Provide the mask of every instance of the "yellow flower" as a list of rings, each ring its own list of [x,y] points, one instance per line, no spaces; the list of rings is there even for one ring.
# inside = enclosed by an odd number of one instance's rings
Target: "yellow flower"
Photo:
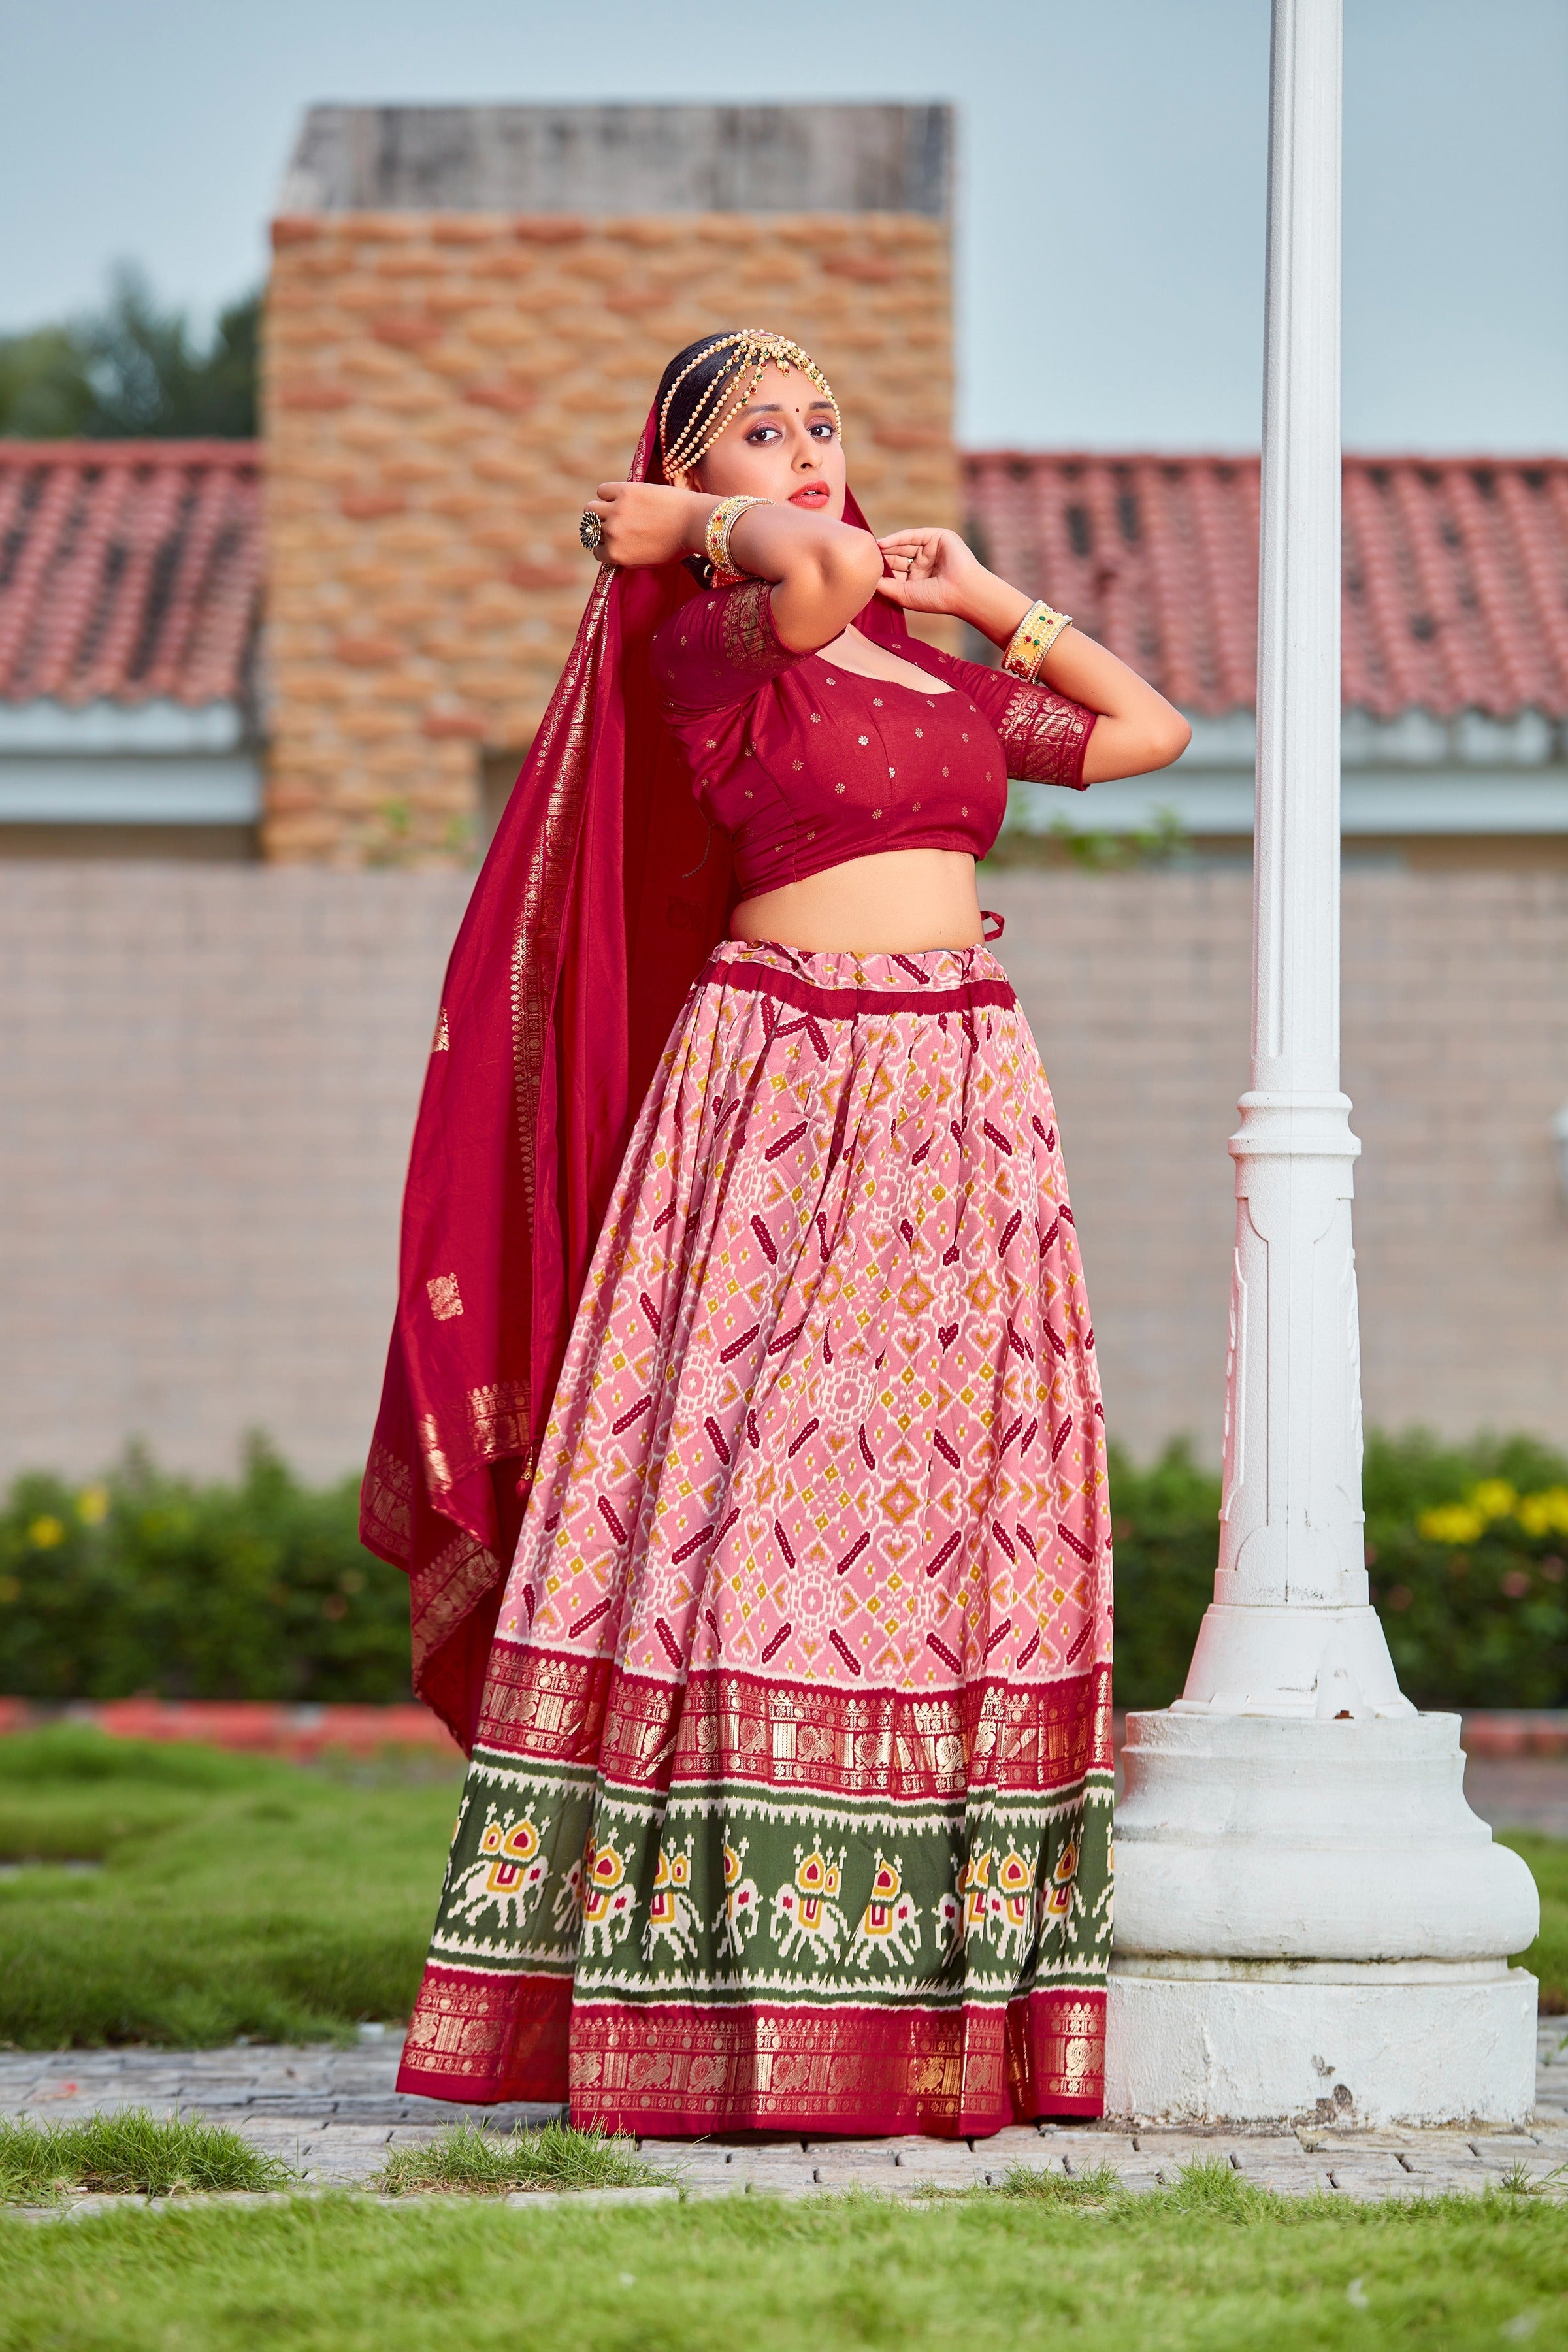
[[[1520,1497],[1513,1515],[1530,1536],[1540,1538],[1553,1534],[1568,1534],[1568,1487],[1559,1486]]]
[[[77,1499],[78,1515],[84,1524],[90,1526],[100,1526],[108,1516],[110,1499],[107,1489],[100,1485],[91,1485],[82,1489]]]
[[[1471,1507],[1488,1521],[1510,1516],[1513,1511],[1518,1498],[1516,1491],[1509,1482],[1498,1478],[1481,1482],[1471,1488],[1467,1499]]]
[[[66,1532],[63,1523],[53,1515],[43,1515],[32,1521],[27,1530],[29,1539],[36,1549],[44,1549],[54,1548],[63,1541]]]
[[[1474,1542],[1483,1534],[1487,1521],[1481,1511],[1468,1504],[1447,1504],[1422,1512],[1417,1522],[1420,1534],[1428,1539],[1455,1546]]]

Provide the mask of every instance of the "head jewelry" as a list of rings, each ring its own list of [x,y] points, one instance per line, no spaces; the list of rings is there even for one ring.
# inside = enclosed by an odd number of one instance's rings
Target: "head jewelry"
[[[702,347],[669,388],[659,411],[659,436],[665,480],[673,483],[698,465],[731,421],[749,401],[768,364],[773,364],[785,373],[797,367],[832,404],[836,429],[842,430],[837,403],[820,368],[796,342],[763,330],[742,330],[719,337]],[[668,414],[680,385],[692,372],[716,352],[733,350],[733,361],[700,396],[694,413],[669,444]],[[730,394],[735,394],[727,407],[722,404]]]

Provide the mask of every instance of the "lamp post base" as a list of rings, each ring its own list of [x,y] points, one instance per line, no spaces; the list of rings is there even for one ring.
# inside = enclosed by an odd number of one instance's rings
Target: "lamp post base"
[[[1331,1976],[1317,1963],[1211,1963],[1215,1975],[1155,1973],[1160,1962],[1112,1962],[1108,1988],[1106,2109],[1107,2115],[1169,2124],[1285,2122],[1351,2126],[1525,2124],[1534,2111],[1536,1979],[1502,1963],[1344,1963]]]
[[[1253,1715],[1321,1719],[1410,1718],[1416,1710],[1401,1693],[1381,1622],[1371,1606],[1237,1605],[1215,1602],[1205,1611],[1183,1696],[1173,1702],[1172,1714]]]
[[[1108,2018],[1108,2110],[1117,2114],[1208,2122],[1315,2119],[1324,2099],[1342,2123],[1522,2121],[1533,2105],[1535,1979],[1505,1965],[1536,1936],[1540,1906],[1528,1869],[1465,1804],[1457,1715],[1335,1718],[1168,1711],[1129,1716],[1117,1822],[1116,1925]]]

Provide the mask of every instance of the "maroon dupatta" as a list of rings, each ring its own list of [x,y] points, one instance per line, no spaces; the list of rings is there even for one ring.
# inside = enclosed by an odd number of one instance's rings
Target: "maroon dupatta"
[[[367,1548],[410,1575],[414,1685],[466,1748],[471,1745],[500,1599],[571,1325],[633,1121],[688,990],[726,928],[731,886],[730,845],[703,817],[657,704],[647,649],[659,625],[697,586],[681,564],[604,572],[595,584],[569,657],[482,867],[451,955],[411,1153],[403,1216],[399,1297],[374,1436],[362,1491],[361,1536]],[[874,598],[858,625],[897,651],[909,649],[902,613]],[[627,478],[643,480],[652,468],[657,417],[650,414]],[[867,528],[852,498],[845,520]]]

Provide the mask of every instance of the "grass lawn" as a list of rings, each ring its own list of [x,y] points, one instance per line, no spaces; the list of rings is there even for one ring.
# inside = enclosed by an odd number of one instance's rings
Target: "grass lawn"
[[[1177,2189],[1138,2199],[1068,2181],[897,2205],[862,2198],[789,2205],[761,2197],[622,2208],[515,2210],[473,2194],[382,2206],[337,2195],[229,2210],[180,2204],[44,2226],[0,2217],[0,2352],[237,2352],[282,2345],[295,2352],[766,2352],[874,2347],[1013,2352],[1079,2342],[1102,2352],[1399,2345],[1450,2352],[1522,2342],[1568,2350],[1568,2210],[1518,2195],[1382,2208],[1261,2197],[1223,2168],[1196,2168]],[[79,1727],[0,1739],[0,1859],[32,1865],[0,1882],[0,2042],[53,2047],[128,2040],[190,2044],[348,2033],[356,2019],[405,2015],[418,1979],[460,1775],[433,1763],[310,1769],[201,1749],[112,1742]],[[58,2179],[239,2179],[232,2135],[135,2117],[48,2145],[29,2126],[0,2149],[11,2194],[39,2193]],[[514,2179],[636,2177],[630,2152],[478,2142],[460,2133],[403,2165],[389,2188],[500,2189]],[[1568,1844],[1510,1835],[1542,1884],[1543,1935],[1530,1957],[1556,2006],[1568,2010]]]
[[[1527,2340],[1541,2352],[1568,2345],[1568,2211],[1505,2197],[1382,2209],[1271,2200],[1211,2176],[1159,2197],[1083,2201],[999,2194],[908,2205],[854,2199],[793,2205],[762,2198],[615,2209],[521,2210],[468,2200],[388,2209],[335,2198],[262,2209],[137,2210],[67,2225],[0,2221],[0,2352],[239,2352],[281,2345],[295,2352],[844,2352],[864,2346],[1016,2352],[1080,2343],[1104,2352],[1399,2346],[1458,2352]]]
[[[412,2006],[438,1891],[462,1770],[433,1759],[310,1769],[197,1747],[115,1741],[87,1727],[68,1726],[0,1739],[0,1862],[30,1865],[0,1881],[0,2043],[47,2049],[134,2042],[209,2047],[243,2035],[277,2041],[344,2036],[358,2020],[402,2020]],[[1509,1832],[1542,1886],[1542,1932],[1527,1962],[1542,1979],[1543,2008],[1568,2012],[1568,1843]]]
[[[437,1900],[462,1774],[457,1762],[308,1769],[201,1748],[115,1741],[82,1726],[0,1738],[0,1861],[33,1864],[0,1881],[0,2042],[48,2049],[130,2042],[210,2047],[243,2035],[275,2041],[345,2036],[357,2020],[402,2020],[411,2009]],[[89,1873],[62,1868],[67,1860],[102,1864]]]
[[[166,2195],[180,2189],[210,2193],[279,2191],[297,2182],[298,2174],[279,2158],[263,2154],[232,2127],[130,2109],[60,2125],[0,2118],[0,2201],[26,2204],[53,2202],[62,2189],[77,2189],[98,2192]]]
[[[239,2132],[211,2122],[129,2107],[64,2124],[0,2117],[0,2205],[54,2205],[68,2191],[167,2196],[181,2191],[269,2193],[299,2188],[300,2173],[283,2159],[259,2151]],[[496,2195],[515,2191],[664,2186],[671,2176],[640,2158],[634,2139],[552,2123],[509,2133],[451,2126],[423,2145],[391,2150],[370,2186],[392,2196],[448,2191]]]
[[[1542,1919],[1540,1935],[1522,1960],[1541,1979],[1540,2007],[1544,2014],[1568,2015],[1568,1843],[1530,1832],[1508,1831],[1500,1833],[1499,1841],[1521,1853],[1535,1877],[1541,1898]]]
[[[395,2195],[447,2192],[497,2194],[516,2190],[549,2190],[659,2186],[668,2183],[670,2175],[639,2158],[635,2138],[554,2123],[502,2134],[470,2126],[451,2126],[421,2147],[391,2150],[374,2183],[383,2192]]]

